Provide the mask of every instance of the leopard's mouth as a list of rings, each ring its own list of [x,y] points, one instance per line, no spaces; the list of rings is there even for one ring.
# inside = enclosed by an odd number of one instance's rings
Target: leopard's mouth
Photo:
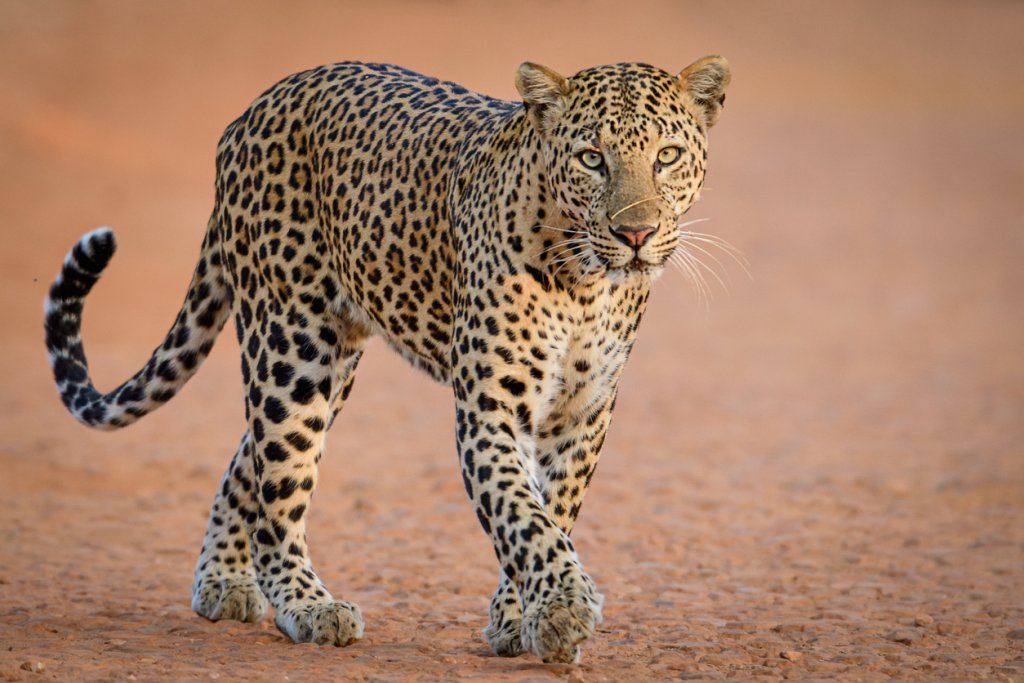
[[[626,272],[647,272],[654,265],[640,258],[639,256],[636,256],[628,262],[623,268]]]
[[[607,266],[607,274],[613,281],[617,281],[634,277],[653,277],[660,273],[663,269],[663,264],[653,263],[634,255],[634,257],[622,265]]]

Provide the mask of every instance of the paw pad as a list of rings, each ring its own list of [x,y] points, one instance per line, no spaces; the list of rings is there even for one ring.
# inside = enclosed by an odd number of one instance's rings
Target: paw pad
[[[279,629],[297,643],[309,642],[323,645],[346,646],[362,637],[364,630],[364,623],[359,609],[356,605],[346,602],[330,602],[292,609],[287,608],[277,614],[275,621]]]
[[[254,580],[223,579],[204,584],[196,588],[193,595],[192,608],[196,613],[212,621],[233,620],[252,623],[261,620],[266,613],[267,601]]]
[[[578,644],[592,635],[596,626],[601,620],[601,596],[597,594],[583,596],[564,593],[526,607],[524,614],[521,635],[523,646],[536,654],[544,661],[550,663],[573,663],[579,661],[580,651]]]

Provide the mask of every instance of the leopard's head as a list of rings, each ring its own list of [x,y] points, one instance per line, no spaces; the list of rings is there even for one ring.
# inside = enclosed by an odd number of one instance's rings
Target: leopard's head
[[[519,67],[516,82],[532,126],[541,141],[549,189],[572,232],[564,236],[564,248],[579,258],[585,270],[606,272],[613,279],[635,272],[657,274],[678,246],[680,218],[699,197],[705,174],[708,130],[720,116],[730,76],[729,63],[721,56],[710,56],[699,60],[675,75],[644,64],[623,64],[587,69],[568,79],[543,66],[526,62]]]

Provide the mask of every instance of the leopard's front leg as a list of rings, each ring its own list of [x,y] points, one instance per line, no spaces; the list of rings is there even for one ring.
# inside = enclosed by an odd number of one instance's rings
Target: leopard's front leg
[[[565,533],[570,535],[581,508],[585,494],[596,469],[609,424],[614,403],[615,390],[609,390],[579,412],[556,411],[546,417],[538,432],[537,445],[537,477],[542,497],[550,517]],[[492,598],[489,612],[490,622],[484,634],[493,651],[500,656],[518,656],[524,652],[520,636],[522,609],[515,584],[502,573],[498,586]]]
[[[538,477],[549,514],[566,534],[571,534],[591,480],[596,470],[614,406],[617,375],[605,393],[596,397],[593,402],[575,411],[557,410],[548,416],[541,427],[538,437]]]
[[[522,607],[518,592],[513,581],[502,572],[500,574],[499,584],[490,602],[488,626],[484,630],[484,635],[493,652],[502,657],[517,657],[525,652],[521,637]]]
[[[456,365],[453,382],[456,398],[457,443],[465,485],[483,529],[491,539],[504,574],[514,584],[522,602],[521,645],[548,662],[575,662],[579,656],[578,644],[590,636],[601,619],[602,598],[582,566],[569,537],[551,517],[541,496],[534,465],[535,443],[531,416],[541,407],[542,389],[530,367],[499,351],[493,355],[486,351],[466,354]]]

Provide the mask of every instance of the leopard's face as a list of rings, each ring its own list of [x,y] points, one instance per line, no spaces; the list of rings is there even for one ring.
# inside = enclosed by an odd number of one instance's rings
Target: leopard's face
[[[657,274],[678,245],[680,218],[699,198],[705,174],[707,130],[719,114],[728,80],[728,66],[721,58],[706,58],[677,76],[646,65],[629,64],[590,69],[553,85],[559,96],[548,103],[533,103],[526,97],[535,126],[541,138],[550,189],[561,212],[576,232],[574,246],[587,270],[602,270],[614,278],[633,272]],[[544,77],[554,73],[539,66]]]

